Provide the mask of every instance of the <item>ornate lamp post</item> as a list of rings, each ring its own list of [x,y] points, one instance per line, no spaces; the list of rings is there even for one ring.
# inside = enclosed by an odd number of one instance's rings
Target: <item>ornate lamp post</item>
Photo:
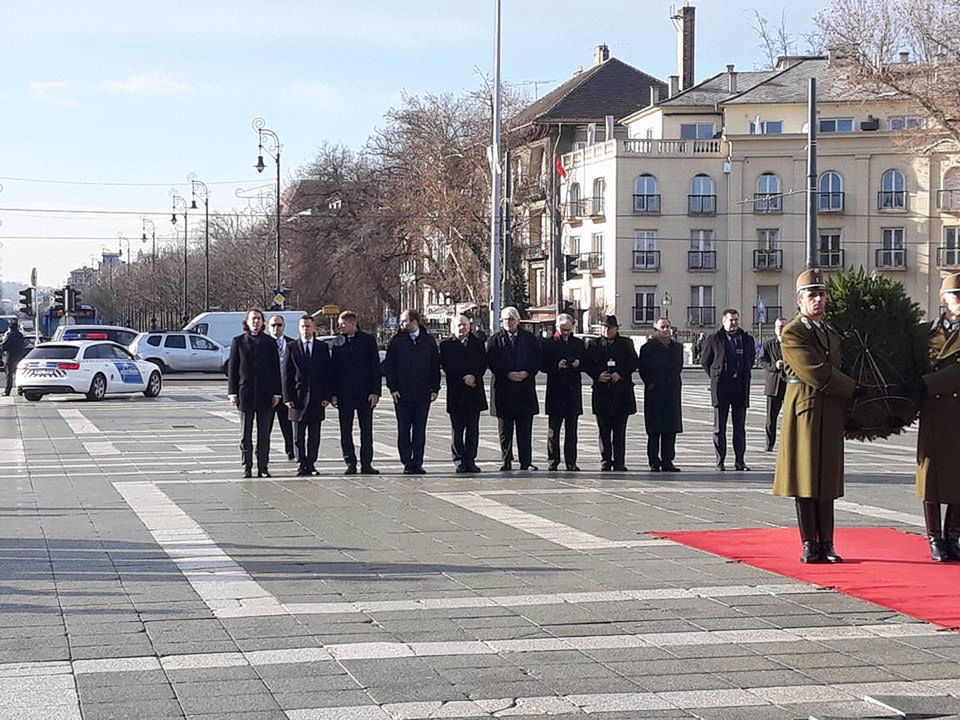
[[[282,288],[281,277],[281,237],[280,233],[281,223],[281,153],[282,147],[278,135],[272,130],[265,127],[265,119],[258,117],[252,123],[253,128],[258,134],[258,157],[255,167],[261,174],[266,167],[263,156],[265,152],[275,160],[276,168],[276,290],[278,294]]]
[[[205,183],[196,179],[195,173],[190,173],[187,177],[191,184],[192,198],[190,209],[198,209],[197,200],[198,194],[203,201],[205,213],[205,232],[204,257],[205,261],[204,272],[204,310],[209,310],[210,306],[210,286],[209,263],[209,190]]]
[[[150,228],[152,240],[152,247],[151,264],[155,269],[157,251],[156,248],[156,227],[154,222],[150,218],[142,217],[142,235],[141,242],[147,242],[147,228]]]
[[[664,291],[661,302],[664,310],[664,315],[665,319],[669,320],[669,308],[672,303],[672,299],[668,291]]]
[[[188,297],[188,253],[189,249],[188,238],[188,206],[186,200],[175,191],[175,189],[171,189],[169,193],[172,200],[172,208],[171,223],[176,225],[178,208],[182,210],[184,221],[184,250],[183,265],[184,269],[183,288],[182,311],[184,323],[189,322]]]

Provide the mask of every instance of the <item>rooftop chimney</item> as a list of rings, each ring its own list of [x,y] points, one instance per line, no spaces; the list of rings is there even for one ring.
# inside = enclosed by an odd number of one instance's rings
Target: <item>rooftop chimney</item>
[[[651,107],[659,104],[660,98],[660,90],[659,85],[654,84],[650,86],[650,100],[649,104]]]
[[[907,51],[901,51],[899,54],[899,63],[905,63],[909,62],[910,53]]]
[[[735,71],[735,65],[731,64],[726,65],[727,77],[727,89],[729,93],[733,94],[737,92],[737,74]]]
[[[609,49],[606,44],[602,44],[595,47],[594,61],[594,65],[599,65],[605,62],[609,59]]]
[[[677,70],[680,80],[680,90],[686,90],[694,85],[695,35],[695,10],[693,6],[685,5],[671,18],[674,22],[677,32]]]
[[[679,76],[675,75],[670,75],[668,79],[669,81],[669,97],[673,97],[679,93]]]

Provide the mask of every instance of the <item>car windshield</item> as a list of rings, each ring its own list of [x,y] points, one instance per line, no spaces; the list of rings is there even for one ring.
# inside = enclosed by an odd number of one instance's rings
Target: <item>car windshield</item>
[[[38,359],[54,359],[58,360],[75,359],[78,352],[78,348],[73,346],[65,346],[48,345],[37,347],[30,351],[26,357],[27,360]]]
[[[69,328],[64,330],[61,340],[109,340],[125,346],[130,344],[136,335],[130,331],[110,328],[71,329]]]

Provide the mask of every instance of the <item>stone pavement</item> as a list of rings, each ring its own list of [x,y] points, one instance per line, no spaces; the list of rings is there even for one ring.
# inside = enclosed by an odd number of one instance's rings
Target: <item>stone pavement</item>
[[[686,431],[679,444],[680,475],[647,473],[640,416],[630,420],[630,473],[599,473],[592,416],[581,419],[581,473],[498,473],[495,422],[483,420],[480,477],[452,475],[442,397],[431,416],[425,478],[399,475],[389,399],[376,413],[376,461],[384,475],[343,477],[334,420],[325,422],[320,478],[295,478],[275,430],[273,479],[243,481],[239,478],[237,417],[225,403],[223,382],[170,381],[160,399],[118,398],[95,404],[76,399],[2,400],[0,412],[0,590],[0,720],[151,718],[327,720],[416,720],[428,718],[680,718],[729,719],[902,717],[907,713],[960,714],[960,636],[864,602],[712,556],[650,535],[654,531],[793,525],[793,504],[768,494],[774,457],[754,450],[762,446],[763,398],[757,393],[749,418],[750,473],[713,472],[708,391],[698,376],[685,377]],[[920,532],[921,522],[912,484],[913,431],[879,444],[847,444],[848,488],[837,519],[844,526],[892,526]],[[544,454],[546,421],[535,422],[536,458]]]

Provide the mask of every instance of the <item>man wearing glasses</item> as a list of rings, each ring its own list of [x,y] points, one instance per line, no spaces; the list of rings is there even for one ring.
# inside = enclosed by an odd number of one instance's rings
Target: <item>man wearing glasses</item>
[[[269,334],[276,341],[278,349],[282,388],[286,386],[286,370],[290,344],[294,342],[293,338],[284,335],[285,321],[281,315],[273,315],[269,321]],[[276,417],[280,426],[284,441],[284,445],[288,460],[295,460],[293,427],[288,415],[288,407],[280,402],[275,408]]]

